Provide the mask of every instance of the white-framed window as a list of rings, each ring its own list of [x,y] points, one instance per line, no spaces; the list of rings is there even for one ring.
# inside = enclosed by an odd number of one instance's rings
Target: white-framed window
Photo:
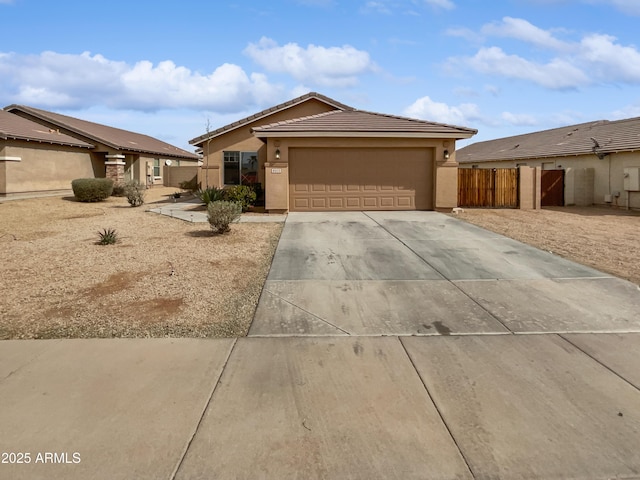
[[[223,154],[223,180],[225,185],[251,185],[257,183],[258,161],[258,152],[225,151]]]
[[[156,158],[153,161],[153,176],[155,177],[159,177],[161,176],[160,171],[160,159]]]

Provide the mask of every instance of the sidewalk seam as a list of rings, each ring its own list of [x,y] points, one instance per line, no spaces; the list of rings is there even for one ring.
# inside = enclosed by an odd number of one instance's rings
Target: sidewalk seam
[[[441,411],[430,392],[423,378],[417,368],[412,357],[403,341],[402,337],[396,337],[399,341],[407,357],[424,388],[440,419],[450,436],[461,456],[470,474],[473,479],[477,478],[473,471],[469,462],[443,415]]]
[[[372,217],[365,212],[361,212],[399,242],[417,257],[441,276],[445,280],[453,286],[461,293],[474,303],[491,317],[504,327],[506,331],[512,334],[514,333],[503,321],[491,312],[477,300],[471,296],[455,283],[456,281],[450,279],[428,261],[421,255],[413,249],[400,238]]]
[[[633,383],[620,374],[604,363],[564,336],[565,334],[555,334],[560,338],[575,348],[586,356],[594,361],[616,376],[636,390],[640,392],[640,386],[638,386]],[[596,335],[599,333],[591,333],[590,335]]]
[[[203,421],[205,415],[211,403],[213,397],[220,383],[228,364],[230,358],[238,342],[238,338],[235,338],[233,343],[226,358],[216,382],[212,389],[210,394],[205,404],[199,419],[194,430],[185,447],[176,466],[170,476],[168,480],[175,480],[176,476],[184,461],[192,443]]]

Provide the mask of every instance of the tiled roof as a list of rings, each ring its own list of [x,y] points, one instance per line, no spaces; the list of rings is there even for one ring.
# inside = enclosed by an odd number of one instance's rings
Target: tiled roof
[[[473,129],[403,117],[358,110],[338,110],[276,123],[253,128],[254,133],[258,136],[277,134],[300,135],[316,134],[321,135],[350,136],[371,136],[375,137],[394,136],[413,136],[423,138],[445,137],[450,138],[469,138],[478,132]]]
[[[602,154],[629,151],[640,150],[640,117],[616,121],[603,120],[553,129],[521,135],[475,143],[456,151],[456,160],[460,163],[474,163],[486,161],[514,160],[592,154]]]
[[[223,134],[227,132],[251,123],[255,121],[304,102],[313,99],[319,100],[339,110],[352,110],[353,108],[332,99],[316,92],[311,92],[294,99],[267,109],[212,131],[204,134],[189,141],[193,145],[198,145],[209,139]]]
[[[55,129],[60,128],[77,135],[84,139],[104,144],[117,150],[148,153],[165,157],[173,157],[197,160],[199,156],[152,137],[145,135],[116,128],[56,113],[20,105],[5,106],[5,111],[18,114],[24,114],[35,121],[53,125]]]
[[[3,110],[0,110],[0,139],[14,139],[72,146],[93,148],[93,145],[44,126]]]

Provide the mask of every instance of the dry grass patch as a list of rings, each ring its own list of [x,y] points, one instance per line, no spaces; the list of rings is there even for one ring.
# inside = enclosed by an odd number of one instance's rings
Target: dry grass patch
[[[538,210],[517,210],[467,209],[455,217],[577,262],[640,284],[640,213],[612,208],[596,207],[563,207]]]
[[[0,203],[0,260],[2,264],[3,307],[0,313],[0,339],[19,338],[153,337],[168,336],[208,337],[246,335],[283,225],[272,223],[253,223],[233,224],[230,234],[212,235],[208,224],[193,224],[147,212],[150,201],[169,201],[168,197],[175,189],[154,188],[148,192],[146,206],[131,208],[125,199],[112,197],[99,204],[78,203],[71,198],[50,197]],[[115,228],[120,241],[115,245],[97,246],[98,231],[104,228]]]

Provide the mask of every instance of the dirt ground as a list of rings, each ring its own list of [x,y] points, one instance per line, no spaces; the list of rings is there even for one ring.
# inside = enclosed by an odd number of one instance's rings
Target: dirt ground
[[[170,201],[168,196],[177,190],[155,186],[147,192],[146,202],[142,207],[131,208],[125,198],[112,197],[101,203],[79,203],[71,195],[0,202],[0,249],[2,304],[0,311],[0,339],[19,338],[151,337],[173,336],[201,337],[246,335],[283,225],[274,223],[251,223],[233,224],[230,234],[213,235],[208,224],[194,224],[148,212],[159,203]],[[98,230],[114,227],[121,240],[115,245],[97,246]]]
[[[518,210],[466,209],[455,217],[580,263],[631,281],[640,285],[640,212],[604,207],[560,207],[537,210]]]

